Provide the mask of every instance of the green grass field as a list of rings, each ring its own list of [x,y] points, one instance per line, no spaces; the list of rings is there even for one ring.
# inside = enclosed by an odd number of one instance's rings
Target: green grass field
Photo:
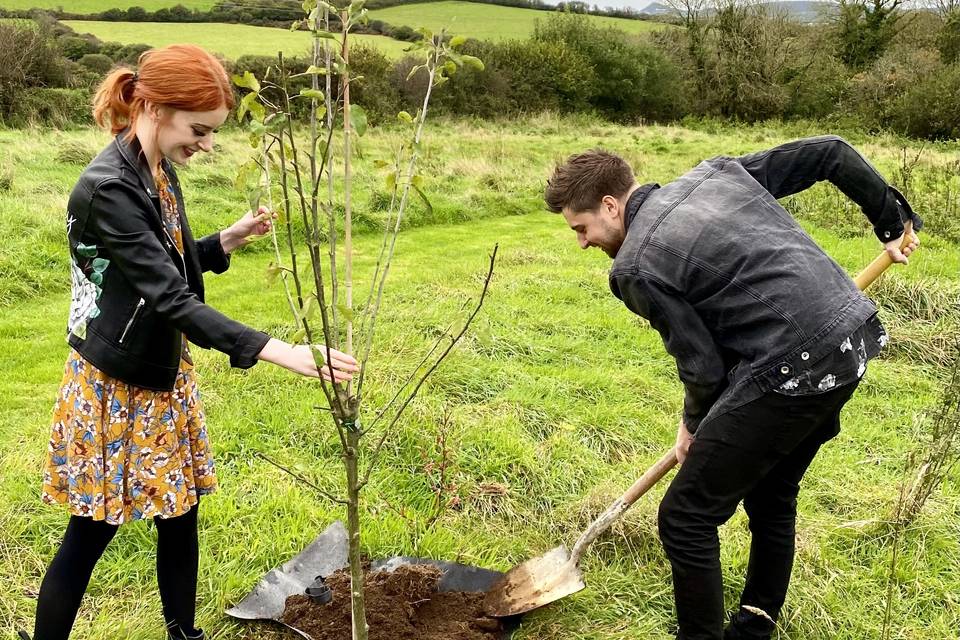
[[[545,20],[549,13],[537,10],[450,0],[432,3],[408,4],[369,11],[372,19],[379,19],[396,26],[426,27],[436,32],[445,27],[450,34],[463,34],[481,40],[494,40],[523,39],[532,34],[536,20]],[[591,20],[604,27],[613,27],[632,34],[644,33],[669,27],[662,23],[590,15]]]
[[[140,7],[150,11],[182,5],[190,9],[206,10],[213,7],[215,0],[111,0],[107,2],[100,0],[0,0],[0,9],[25,10],[34,8],[55,9],[61,8],[76,13],[86,14],[97,13],[113,8],[126,9],[130,7]]]
[[[84,21],[63,21],[78,33],[91,33],[104,41],[114,41],[124,43],[143,43],[155,46],[163,46],[174,43],[193,43],[231,59],[236,59],[243,55],[262,55],[275,56],[279,50],[290,56],[304,56],[311,46],[311,38],[308,32],[294,32],[284,29],[233,24],[207,23],[143,23]],[[408,43],[381,36],[371,35],[352,35],[353,42],[376,47],[389,56],[401,57]]]
[[[666,182],[708,155],[742,153],[822,131],[813,125],[654,127],[620,127],[593,120],[539,116],[511,123],[432,122],[427,127],[421,171],[434,211],[415,206],[399,243],[366,390],[371,411],[383,402],[466,301],[478,293],[492,245],[500,242],[500,256],[489,299],[469,336],[431,380],[390,439],[386,457],[366,491],[363,549],[372,557],[413,554],[502,569],[575,537],[588,522],[672,444],[682,397],[674,366],[654,331],[631,315],[607,290],[605,255],[580,251],[561,218],[541,212],[540,192],[554,160],[584,148],[602,145],[625,155],[643,180]],[[0,637],[11,637],[18,626],[29,626],[40,581],[61,537],[67,514],[39,503],[39,491],[51,409],[67,349],[62,337],[69,297],[63,233],[65,197],[85,163],[108,139],[98,132],[6,131],[0,138],[0,342],[7,374],[0,379],[0,570],[9,586],[0,593]],[[221,612],[241,599],[267,570],[295,555],[342,512],[253,455],[260,451],[335,490],[341,485],[336,435],[310,408],[320,400],[318,387],[262,363],[248,372],[231,371],[223,355],[199,351],[197,359],[222,488],[201,507],[200,625],[218,640],[291,637],[266,624],[233,622]],[[891,542],[881,526],[896,501],[905,458],[923,436],[919,412],[935,403],[941,382],[938,370],[893,348],[871,364],[866,380],[845,413],[844,431],[815,460],[800,495],[797,564],[778,638],[859,640],[881,637]],[[672,623],[670,572],[656,535],[656,509],[663,485],[639,502],[583,559],[588,589],[526,617],[517,640],[668,640]],[[903,537],[893,601],[893,639],[952,639],[960,625],[960,475],[956,472]],[[153,528],[140,524],[123,527],[96,570],[73,635],[90,640],[153,640],[163,628],[153,570]],[[232,317],[280,336],[290,334],[281,288],[264,284],[271,253],[262,244],[241,251],[227,274],[208,278],[208,301]],[[243,134],[229,131],[218,138],[219,153],[199,158],[180,174],[196,234],[218,229],[243,211],[243,197],[230,186],[235,168],[250,151]],[[818,242],[852,274],[876,256],[878,245],[859,217],[830,187],[817,186],[789,203]],[[876,291],[895,344],[910,343],[912,328],[886,293],[891,283],[947,291],[960,287],[959,246],[938,236],[933,216],[921,252]],[[389,127],[369,132],[356,170],[356,216],[366,229],[382,218],[383,176],[374,166],[404,135]],[[414,520],[427,518],[431,497],[427,467],[443,415],[448,416],[450,478],[462,503],[446,512],[430,531],[418,531],[394,511],[402,507]],[[740,512],[721,531],[728,605],[734,606],[746,565],[747,521]],[[887,176],[896,172],[902,139],[846,134]],[[956,158],[957,143],[928,146],[921,172],[930,176]],[[358,238],[358,281],[368,277],[380,238],[368,232]]]

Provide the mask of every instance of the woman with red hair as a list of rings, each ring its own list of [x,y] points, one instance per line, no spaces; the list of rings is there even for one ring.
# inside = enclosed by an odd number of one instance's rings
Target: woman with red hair
[[[231,319],[204,303],[203,271],[225,272],[233,250],[270,231],[271,214],[264,209],[246,214],[225,230],[193,240],[173,162],[185,166],[195,153],[212,151],[213,137],[235,103],[229,79],[218,59],[192,45],[174,45],[145,52],[139,60],[138,70],[114,69],[96,93],[93,112],[97,123],[116,136],[85,170],[68,199],[67,227],[72,263],[72,297],[67,336],[71,349],[55,406],[43,488],[43,501],[67,505],[71,514],[64,539],[42,582],[36,611],[35,640],[67,640],[95,564],[122,523],[151,518],[157,529],[157,578],[169,640],[203,639],[203,632],[194,627],[198,562],[197,512],[200,496],[214,492],[217,482],[191,355],[193,345],[228,353],[233,367],[249,368],[262,359],[303,375],[345,381],[358,369],[355,359],[332,349],[331,361],[318,371],[311,346],[290,345]]]

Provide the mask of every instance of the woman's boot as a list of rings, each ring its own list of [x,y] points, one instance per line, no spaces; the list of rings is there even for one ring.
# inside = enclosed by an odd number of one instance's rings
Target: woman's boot
[[[206,637],[204,633],[201,629],[193,629],[192,631],[188,632],[184,630],[175,621],[167,623],[168,640],[206,640]]]

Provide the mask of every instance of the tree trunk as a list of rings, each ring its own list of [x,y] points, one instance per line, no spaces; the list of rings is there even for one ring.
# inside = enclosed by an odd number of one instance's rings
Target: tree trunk
[[[360,492],[358,466],[359,441],[361,436],[358,426],[350,422],[345,422],[347,445],[345,456],[348,498],[347,515],[347,524],[349,540],[348,554],[351,576],[352,632],[353,640],[368,640],[368,626],[366,621],[363,585],[363,569],[361,565],[360,546],[359,496]]]

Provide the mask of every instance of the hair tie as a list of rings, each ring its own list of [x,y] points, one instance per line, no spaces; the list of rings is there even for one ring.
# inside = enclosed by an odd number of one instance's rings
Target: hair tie
[[[138,82],[139,78],[139,73],[135,71],[132,77],[132,83],[136,84]]]

